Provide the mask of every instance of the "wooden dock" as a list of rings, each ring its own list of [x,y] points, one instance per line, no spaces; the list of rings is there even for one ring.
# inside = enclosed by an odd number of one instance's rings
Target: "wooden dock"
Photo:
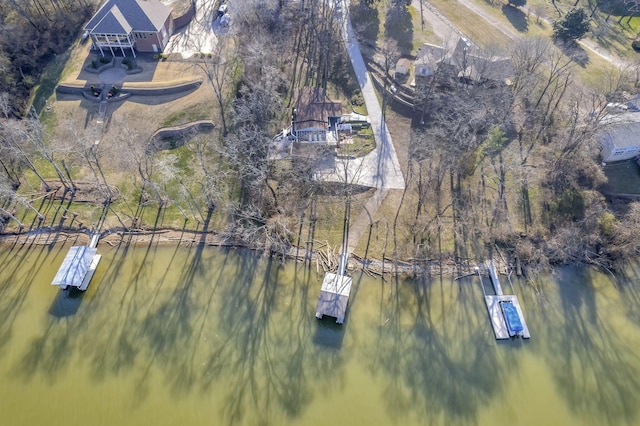
[[[495,337],[499,340],[520,337],[527,339],[531,338],[529,330],[525,321],[522,309],[516,295],[505,295],[503,290],[495,268],[492,262],[487,262],[486,265],[495,295],[487,295],[483,281],[479,271],[478,272],[482,287],[485,302]],[[505,312],[502,306],[503,303],[510,303],[516,311],[522,327],[522,331],[515,333],[510,331],[505,316]]]

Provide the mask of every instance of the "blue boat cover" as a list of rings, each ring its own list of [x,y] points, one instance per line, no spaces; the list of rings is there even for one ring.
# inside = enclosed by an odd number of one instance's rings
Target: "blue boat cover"
[[[510,335],[514,335],[523,331],[523,327],[518,313],[514,305],[509,301],[502,301],[501,305],[506,322]]]

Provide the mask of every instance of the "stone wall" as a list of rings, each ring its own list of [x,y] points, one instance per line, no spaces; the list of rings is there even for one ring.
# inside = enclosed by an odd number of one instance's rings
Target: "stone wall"
[[[174,23],[174,32],[183,27],[189,24],[192,19],[195,15],[196,9],[195,4],[195,0],[193,0],[189,8],[184,14],[173,19]]]

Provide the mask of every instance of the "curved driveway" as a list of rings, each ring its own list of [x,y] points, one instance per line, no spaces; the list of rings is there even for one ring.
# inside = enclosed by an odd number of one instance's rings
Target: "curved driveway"
[[[405,183],[395,149],[373,86],[373,82],[366,69],[363,58],[348,15],[348,9],[343,1],[345,13],[343,29],[343,38],[364,98],[376,143],[376,148],[363,158],[346,159],[337,159],[336,164],[336,172],[339,178],[353,184],[382,189],[405,189]]]

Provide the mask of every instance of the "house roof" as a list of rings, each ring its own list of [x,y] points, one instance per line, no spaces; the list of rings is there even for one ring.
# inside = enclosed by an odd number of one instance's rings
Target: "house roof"
[[[395,68],[395,73],[402,74],[407,74],[408,71],[411,65],[411,61],[409,59],[405,58],[400,58],[397,62]]]
[[[100,8],[87,24],[84,28],[91,32],[111,34],[119,34],[128,33],[132,31],[143,32],[156,32],[160,30],[171,13],[171,8],[166,6],[158,0],[107,0]]]
[[[324,123],[325,128],[328,124],[328,117],[341,116],[341,110],[342,104],[338,101],[332,101],[327,98],[324,90],[319,88],[304,87],[298,91],[295,105],[296,113],[295,123],[307,123],[309,127],[313,127],[314,123]]]
[[[483,52],[476,48],[466,39],[460,38],[452,52],[442,47],[425,43],[418,49],[414,66],[416,70],[416,75],[423,76],[430,76],[440,64],[444,64],[455,67],[459,71],[458,76],[466,76],[475,80],[483,78],[502,82],[513,75],[513,66],[510,60],[505,58],[489,57],[484,57]]]
[[[430,76],[438,66],[441,63],[447,59],[448,55],[446,51],[443,47],[432,45],[425,42],[418,50],[416,54],[416,61],[414,62],[414,66],[417,75],[424,76]]]
[[[636,147],[640,146],[640,122],[632,122],[619,125],[611,128],[603,134],[603,138],[609,138],[612,143],[618,148],[629,147]]]

